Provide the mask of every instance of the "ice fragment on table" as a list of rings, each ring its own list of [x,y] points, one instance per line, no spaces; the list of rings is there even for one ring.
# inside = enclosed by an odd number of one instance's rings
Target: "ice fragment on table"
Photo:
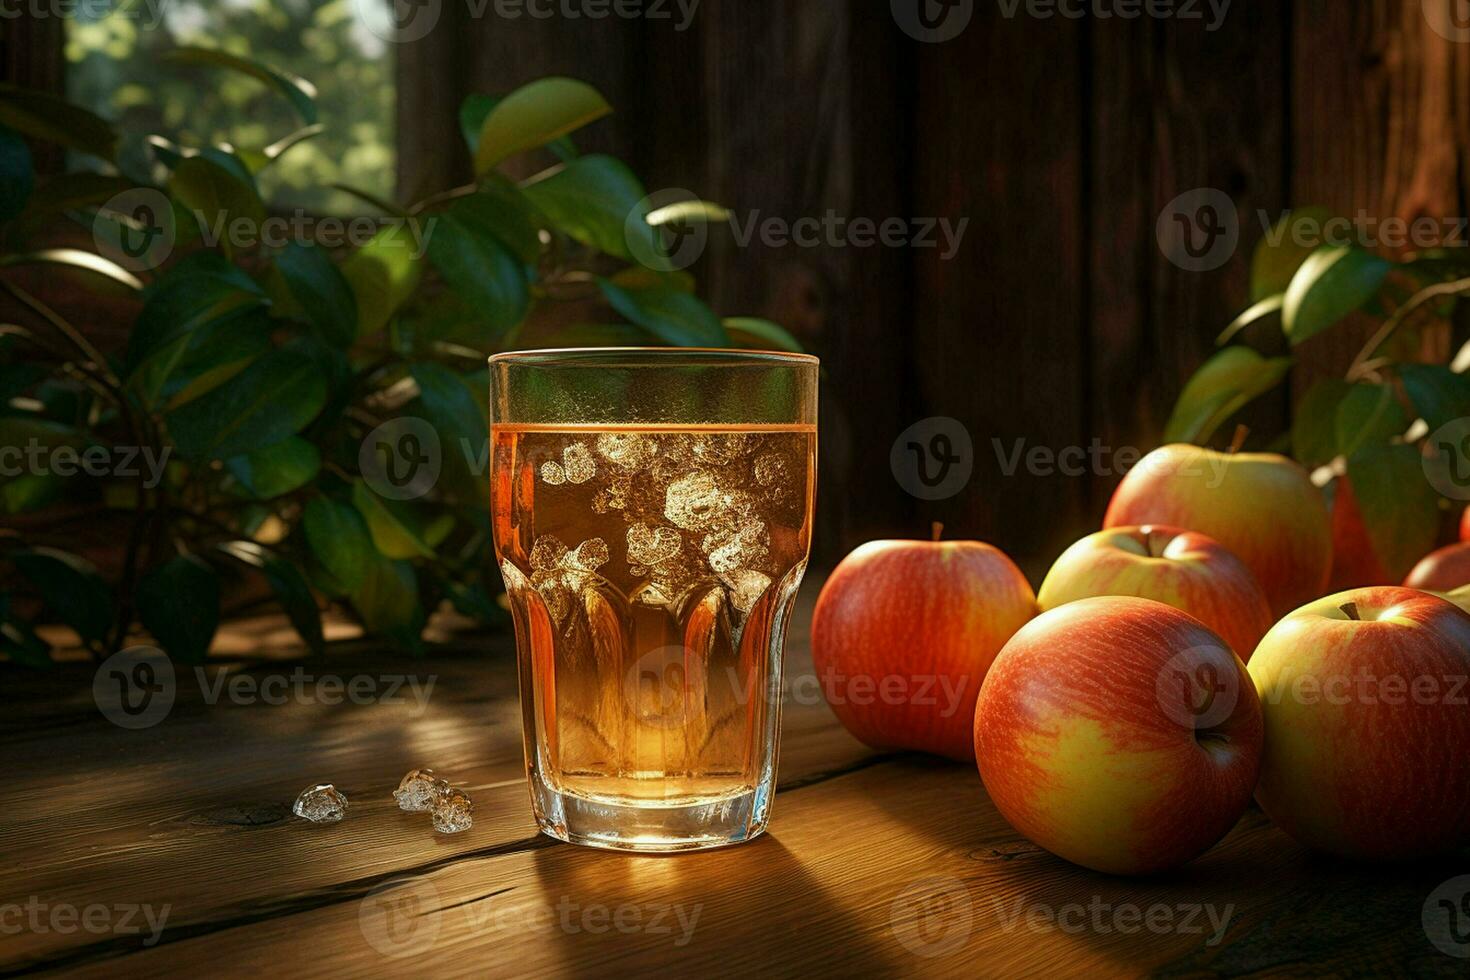
[[[393,794],[401,810],[409,812],[422,812],[430,810],[438,796],[449,790],[448,782],[437,777],[431,769],[414,769],[403,777],[398,788]]]
[[[567,479],[565,471],[561,463],[554,461],[548,461],[543,464],[540,471],[542,479],[547,485],[556,486],[564,484]]]
[[[596,446],[597,453],[616,465],[626,469],[637,469],[643,466],[656,450],[652,437],[626,433],[606,433],[598,436]]]
[[[435,798],[431,813],[431,818],[434,829],[441,833],[450,834],[462,832],[471,828],[473,821],[473,804],[469,796],[461,790],[451,789]]]
[[[347,798],[331,784],[319,784],[303,790],[296,800],[292,808],[295,815],[314,823],[333,823],[343,820],[348,804]]]

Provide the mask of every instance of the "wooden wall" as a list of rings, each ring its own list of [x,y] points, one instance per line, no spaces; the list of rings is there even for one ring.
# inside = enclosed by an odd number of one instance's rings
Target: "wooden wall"
[[[543,74],[571,74],[599,85],[619,111],[589,133],[588,145],[627,157],[651,188],[685,187],[735,208],[793,220],[805,216],[969,218],[962,250],[946,262],[934,250],[742,248],[720,231],[696,270],[719,311],[771,317],[791,327],[826,363],[821,549],[830,558],[871,536],[920,534],[932,519],[1008,549],[1037,572],[1069,541],[1097,524],[1117,476],[1110,469],[1078,477],[1003,474],[993,440],[1004,446],[1155,446],[1180,385],[1210,352],[1214,335],[1245,304],[1250,250],[1263,233],[1258,215],[1310,203],[1380,218],[1465,215],[1470,207],[1470,45],[1440,36],[1458,0],[1331,0],[1235,0],[1217,31],[1197,19],[1036,19],[1000,0],[973,0],[970,26],[946,43],[922,43],[905,34],[883,0],[703,0],[687,32],[666,20],[504,20],[481,2],[444,0],[440,25],[422,41],[400,47],[400,187],[405,196],[453,185],[468,175],[454,112],[466,92],[504,90]],[[911,423],[940,414],[962,420],[973,436],[977,461],[969,487],[950,500],[927,504],[904,494],[888,470],[893,439]],[[1159,212],[1180,193],[1205,186],[1227,192],[1239,210],[1241,244],[1218,271],[1189,273],[1169,263],[1155,239]],[[1298,396],[1313,378],[1337,369],[1354,349],[1352,330],[1315,340],[1291,385]],[[1286,395],[1255,410],[1260,419],[1282,421],[1291,408]]]

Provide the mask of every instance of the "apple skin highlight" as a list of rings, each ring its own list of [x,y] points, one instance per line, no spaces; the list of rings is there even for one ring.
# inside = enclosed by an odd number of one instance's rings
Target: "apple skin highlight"
[[[1219,543],[1203,534],[1163,526],[1119,527],[1090,535],[1069,548],[1051,569],[1037,596],[1043,612],[1086,598],[1111,595],[1153,599],[1192,615],[1222,637],[1242,660],[1248,661],[1257,644],[1275,623],[1270,605],[1254,575],[1244,563]]]
[[[1470,842],[1470,768],[1464,764],[1470,738],[1470,616],[1451,603],[1426,593],[1400,587],[1351,591],[1310,604],[1279,623],[1263,641],[1248,667],[1265,710],[1266,740],[1257,799],[1264,811],[1286,832],[1307,847],[1345,857],[1380,861],[1410,859],[1445,853]]]
[[[841,723],[862,742],[876,748],[916,750],[973,763],[972,719],[982,679],[1006,641],[1037,614],[1035,594],[1021,571],[998,549],[976,541],[894,541],[864,544],[841,562],[825,585],[815,607],[812,629],[813,658],[820,687]]]
[[[1144,874],[1177,867],[1205,852],[1228,833],[1248,806],[1257,781],[1263,734],[1261,710],[1244,666],[1218,636],[1188,614],[1156,602],[1137,598],[1107,597],[1082,600],[1042,615],[1015,635],[990,668],[977,706],[974,732],[978,767],[989,795],[1003,816],[1023,835],[1056,855],[1087,868],[1114,874]],[[1208,693],[1195,685],[1205,678],[1219,689]]]

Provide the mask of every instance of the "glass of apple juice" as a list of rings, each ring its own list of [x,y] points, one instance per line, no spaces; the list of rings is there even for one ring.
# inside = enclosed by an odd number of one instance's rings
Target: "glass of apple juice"
[[[746,842],[765,830],[774,793],[785,632],[809,554],[815,491],[818,361],[805,355],[715,350],[601,349],[510,353],[491,358],[493,534],[516,631],[526,760],[535,818],[544,833],[573,843],[633,851],[677,851]]]

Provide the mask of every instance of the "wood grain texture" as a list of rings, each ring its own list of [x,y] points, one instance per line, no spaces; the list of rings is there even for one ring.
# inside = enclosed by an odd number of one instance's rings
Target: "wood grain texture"
[[[1020,469],[1007,473],[1000,457],[1019,445],[1060,450],[1085,443],[1089,429],[1084,321],[1084,261],[1083,139],[1086,78],[1082,27],[1076,19],[1005,18],[999,5],[976,4],[972,24],[954,41],[925,45],[918,57],[914,208],[916,215],[971,222],[959,252],[947,260],[938,249],[917,250],[913,358],[919,376],[913,422],[930,415],[955,417],[968,428],[975,443],[975,473],[963,495],[921,509],[922,516],[944,521],[956,537],[980,537],[1021,558],[1057,555],[1084,525],[1084,482]]]
[[[1310,972],[1349,975],[1459,975],[1460,963],[1430,946],[1420,921],[1426,899],[1441,882],[1470,870],[1467,858],[1396,870],[1357,868],[1307,854],[1253,809],[1218,848],[1178,872],[1134,880],[1097,875],[1052,857],[1015,834],[991,805],[973,767],[875,752],[853,741],[818,698],[806,638],[815,583],[809,584],[792,630],[778,792],[770,834],[748,845],[690,856],[628,856],[568,846],[537,835],[526,795],[513,666],[505,638],[404,664],[349,644],[318,660],[299,661],[261,646],[262,638],[288,634],[284,623],[261,620],[228,635],[226,671],[184,681],[170,717],[152,729],[126,733],[101,720],[91,702],[86,665],[59,668],[77,687],[7,675],[22,711],[3,720],[8,775],[0,791],[0,909],[35,901],[41,909],[149,906],[163,931],[9,929],[0,948],[0,976],[39,971],[68,976],[250,976],[282,969],[309,976],[553,976],[650,972],[721,976],[1231,976]],[[417,704],[208,703],[204,693],[221,677],[288,678],[298,666],[315,677],[412,675],[436,684],[422,711]],[[424,816],[399,812],[389,796],[403,770],[431,763],[476,801],[476,827],[454,838],[433,835]],[[333,780],[352,802],[343,823],[316,827],[287,815],[294,794],[317,780]]]

